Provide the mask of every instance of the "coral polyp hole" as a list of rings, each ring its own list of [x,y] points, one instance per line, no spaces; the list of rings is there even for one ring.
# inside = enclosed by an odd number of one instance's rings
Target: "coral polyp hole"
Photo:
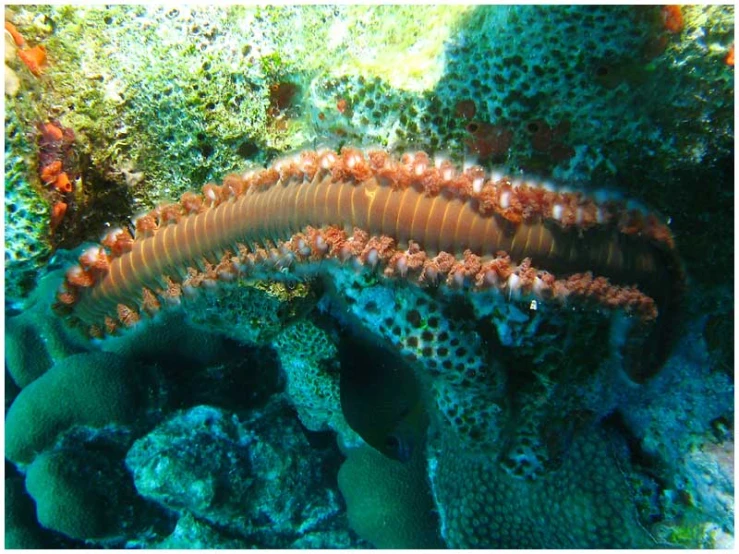
[[[600,66],[598,67],[597,67],[595,72],[597,77],[603,77],[607,76],[609,72],[609,68],[606,66]]]
[[[466,127],[467,131],[471,133],[475,133],[479,128],[479,126],[477,123],[473,122],[471,123],[469,123]]]
[[[539,124],[535,122],[532,122],[527,125],[527,129],[530,133],[534,134],[538,132],[539,130]]]

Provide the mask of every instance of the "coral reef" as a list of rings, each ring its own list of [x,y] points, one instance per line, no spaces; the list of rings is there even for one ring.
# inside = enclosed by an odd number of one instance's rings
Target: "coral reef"
[[[284,283],[264,281],[238,280],[235,285],[216,295],[196,295],[186,311],[187,316],[194,326],[210,332],[214,331],[246,344],[268,344],[292,321],[300,317],[314,306],[316,297],[309,284],[297,282]]]
[[[305,318],[288,327],[274,339],[273,343],[286,379],[286,392],[290,402],[295,408],[302,424],[311,431],[333,430],[338,434],[340,442],[356,442],[357,438],[346,422],[341,410],[339,387],[339,370],[337,366],[337,348],[327,333]]]
[[[30,290],[38,268],[47,260],[51,250],[46,223],[49,219],[49,205],[32,185],[32,178],[28,169],[33,150],[31,142],[27,139],[28,125],[21,121],[11,99],[7,99],[5,127],[5,157],[4,161],[5,181],[5,266],[8,272],[6,279],[6,292],[8,296],[21,297]]]
[[[39,454],[27,469],[25,486],[35,503],[38,521],[42,526],[72,538],[102,544],[118,545],[149,532],[150,526],[159,527],[160,515],[140,497],[136,495],[132,480],[123,463],[120,450],[107,439],[84,437],[82,444],[68,435],[61,447]]]
[[[406,548],[733,547],[733,206],[734,10],[732,6],[27,6],[6,8],[6,546],[60,548]]]

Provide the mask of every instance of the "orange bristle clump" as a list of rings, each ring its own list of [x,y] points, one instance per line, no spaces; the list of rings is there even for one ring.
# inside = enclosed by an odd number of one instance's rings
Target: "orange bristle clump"
[[[85,288],[91,287],[95,284],[95,280],[91,273],[82,269],[80,266],[74,266],[68,270],[66,274],[66,282],[73,286]]]
[[[105,236],[101,242],[105,246],[109,249],[111,257],[117,258],[128,252],[130,252],[132,248],[134,240],[130,233],[127,229],[119,229],[110,232]]]

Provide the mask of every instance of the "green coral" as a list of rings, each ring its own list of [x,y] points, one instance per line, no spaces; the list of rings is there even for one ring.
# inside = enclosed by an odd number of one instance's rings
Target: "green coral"
[[[144,513],[142,498],[137,498],[131,476],[127,471],[120,456],[112,456],[101,453],[99,446],[88,451],[78,445],[73,447],[45,452],[38,456],[28,468],[26,476],[26,489],[35,502],[38,522],[44,527],[76,539],[102,541],[119,539],[134,534],[136,513]]]
[[[28,100],[6,97],[5,142],[5,247],[6,293],[9,297],[20,297],[27,293],[33,283],[36,272],[39,266],[48,259],[51,249],[48,224],[49,218],[49,207],[48,202],[38,188],[38,180],[34,178],[34,149],[29,139],[33,131],[31,120],[34,116],[34,111],[30,108]],[[32,95],[26,90],[24,98]]]
[[[23,479],[17,476],[5,476],[5,549],[36,549],[47,548],[51,546],[38,525],[32,500],[25,491]]]
[[[287,328],[274,338],[272,343],[278,356],[283,371],[286,377],[286,391],[291,403],[295,408],[301,421],[309,430],[318,431],[331,429],[338,433],[341,441],[348,443],[356,443],[357,436],[346,423],[341,408],[339,385],[338,351],[330,336],[308,319],[302,319]]]
[[[351,528],[377,548],[409,549],[418,548],[442,548],[443,544],[438,533],[438,521],[435,514],[433,500],[426,477],[424,457],[421,450],[407,463],[389,459],[367,445],[349,449],[347,459],[342,465],[338,475],[339,487],[347,504],[347,514]]]
[[[30,295],[11,310],[6,310],[5,353],[5,366],[16,385],[23,388],[45,373],[54,362],[84,350],[84,343],[52,312],[51,305],[62,276],[59,271],[54,271],[42,278]]]
[[[108,353],[87,353],[70,356],[59,361],[49,370],[22,390],[11,406],[6,417],[6,432],[5,453],[7,458],[17,464],[29,464],[36,455],[52,445],[59,435],[76,425],[100,427],[110,424],[129,422],[139,414],[143,406],[145,381],[132,365],[116,355]]]
[[[502,471],[494,456],[484,453],[470,453],[456,448],[448,436],[434,443],[430,461],[432,486],[440,514],[444,539],[450,548],[646,548],[655,546],[655,542],[638,522],[628,486],[623,475],[625,460],[617,462],[602,431],[591,429],[574,437],[560,467],[533,480],[520,479]]]

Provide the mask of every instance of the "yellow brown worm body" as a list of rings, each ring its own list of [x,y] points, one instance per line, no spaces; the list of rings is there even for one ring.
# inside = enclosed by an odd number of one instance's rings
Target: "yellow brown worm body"
[[[60,305],[95,336],[137,322],[141,312],[155,312],[163,301],[177,301],[181,291],[232,278],[257,266],[283,269],[297,263],[333,258],[374,266],[389,276],[474,289],[498,287],[561,300],[579,298],[607,307],[619,307],[648,321],[678,302],[683,278],[670,230],[655,216],[616,200],[597,201],[579,193],[559,192],[545,186],[505,178],[488,178],[479,166],[458,172],[449,162],[434,163],[422,151],[395,159],[383,151],[364,152],[346,147],[340,152],[307,152],[278,162],[269,168],[241,176],[229,175],[221,186],[206,184],[201,195],[185,193],[179,203],[162,206],[136,221],[136,239],[123,230],[108,234],[100,248],[88,250],[70,271],[58,297]]]

